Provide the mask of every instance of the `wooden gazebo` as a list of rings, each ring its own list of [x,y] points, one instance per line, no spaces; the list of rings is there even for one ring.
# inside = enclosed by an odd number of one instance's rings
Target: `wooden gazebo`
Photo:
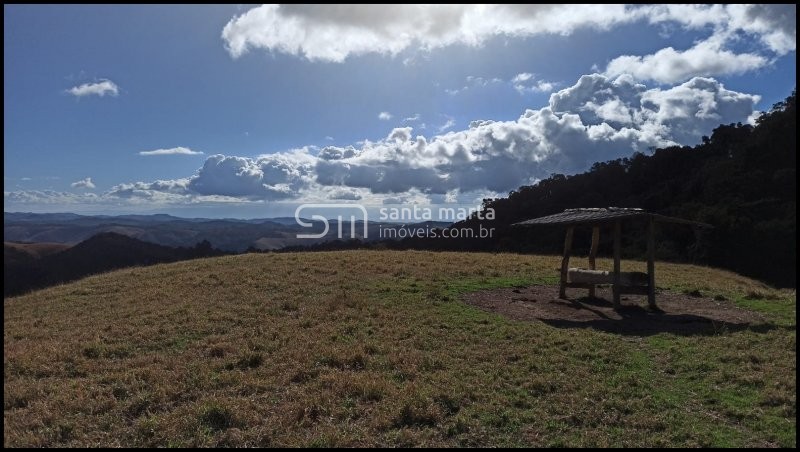
[[[563,256],[560,273],[560,298],[566,298],[566,287],[589,289],[589,296],[594,298],[596,286],[600,284],[611,284],[613,291],[613,304],[615,309],[620,307],[621,294],[647,294],[650,308],[656,308],[655,293],[655,273],[654,264],[655,252],[654,229],[656,222],[678,223],[702,227],[711,227],[706,224],[693,221],[651,213],[638,208],[588,208],[568,209],[560,213],[516,223],[512,226],[563,225],[567,227]],[[621,272],[620,264],[621,256],[621,225],[622,221],[643,221],[647,223],[647,273],[633,272]],[[592,237],[589,255],[589,270],[568,267],[572,246],[573,233],[576,226],[592,226]],[[599,244],[600,226],[611,225],[613,229],[613,244],[614,268],[612,273],[597,271],[595,262]]]

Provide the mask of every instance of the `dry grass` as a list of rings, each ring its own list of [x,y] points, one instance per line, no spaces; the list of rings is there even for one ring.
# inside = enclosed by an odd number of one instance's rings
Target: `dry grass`
[[[328,253],[242,255],[123,270],[4,301],[4,446],[366,446],[370,445],[461,446],[610,446],[796,446],[796,298],[735,274],[706,268],[665,264],[657,266],[660,287],[726,298],[772,318],[771,327],[701,336],[679,336],[666,333],[643,337],[623,336],[583,329],[558,329],[539,322],[515,322],[460,303],[460,294],[474,289],[555,281],[559,258],[496,254],[355,251]],[[634,270],[643,263],[624,263]]]

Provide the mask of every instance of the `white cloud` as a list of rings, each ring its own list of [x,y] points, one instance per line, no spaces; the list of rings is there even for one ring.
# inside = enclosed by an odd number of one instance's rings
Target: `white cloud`
[[[722,43],[715,39],[710,39],[698,43],[686,51],[678,51],[670,47],[665,48],[647,56],[631,56],[627,55],[618,57],[609,62],[605,72],[609,76],[613,77],[623,74],[630,74],[640,80],[651,80],[661,83],[670,84],[682,81],[699,74],[708,75],[731,75],[744,73],[767,65],[770,59],[753,53],[736,53],[722,48]]]
[[[93,203],[97,202],[100,198],[96,193],[80,193],[80,194],[50,190],[21,190],[19,191],[4,191],[4,204],[23,205],[48,204],[53,205],[78,204]]]
[[[796,4],[756,4],[754,5],[729,5],[728,7],[733,23],[732,28],[744,30],[746,32],[758,35],[764,44],[779,55],[783,55],[796,50]]]
[[[174,180],[161,180],[153,182],[136,182],[114,186],[105,196],[126,199],[147,199],[157,202],[178,201],[183,203],[197,200],[229,202],[233,200],[261,200],[272,201],[297,197],[300,190],[308,186],[312,178],[311,171],[316,158],[310,155],[308,147],[290,151],[260,156],[255,158],[219,155],[210,155],[195,175],[186,178]]]
[[[189,178],[174,180],[159,180],[149,183],[142,182],[126,183],[120,184],[113,187],[104,195],[118,198],[131,199],[151,199],[159,196],[163,199],[169,198],[171,195],[180,199],[190,194],[186,186],[191,182]]]
[[[796,49],[796,5],[661,5],[646,7],[648,21],[659,24],[676,23],[692,29],[713,28],[712,34],[684,51],[668,47],[645,56],[627,55],[619,56],[608,63],[605,74],[612,77],[622,74],[630,74],[640,80],[651,80],[665,84],[672,84],[697,76],[720,76],[740,74],[767,66],[773,62],[775,55],[780,56]],[[731,48],[740,41],[743,35],[756,37],[764,48],[754,48],[747,52],[738,53]]]
[[[453,118],[448,118],[448,119],[443,125],[438,128],[439,133],[441,133],[452,128],[455,124],[455,122]]]
[[[110,80],[106,79],[103,79],[95,83],[86,83],[70,88],[66,92],[77,97],[80,97],[92,95],[103,97],[107,95],[112,96],[117,96],[119,92],[118,86]]]
[[[189,148],[185,147],[175,147],[173,148],[159,149],[148,151],[140,151],[139,155],[145,156],[166,155],[201,155],[204,153],[199,151],[194,151]]]
[[[723,76],[751,71],[771,64],[775,57],[796,50],[796,5],[694,5],[354,5],[262,5],[231,19],[221,34],[230,53],[234,58],[256,48],[299,56],[314,61],[343,62],[347,57],[374,53],[393,56],[408,49],[430,50],[456,44],[478,46],[495,36],[526,37],[544,34],[568,35],[579,29],[607,30],[620,25],[635,22],[647,22],[661,29],[674,26],[711,34],[687,49],[664,48],[648,55],[623,55],[608,62],[605,74],[611,77],[629,73],[639,80],[651,80],[666,84],[678,83],[696,76]],[[534,82],[533,74],[521,73],[510,82],[518,92],[549,92],[556,88],[556,83],[540,80]],[[492,80],[479,77],[469,78],[463,87],[445,89],[446,94],[455,95],[473,86],[483,86]],[[736,52],[733,47],[745,35],[761,45],[744,52]]]
[[[95,184],[92,182],[91,177],[85,177],[87,178],[71,183],[71,187],[76,188],[88,189],[92,189],[96,188]]]
[[[711,29],[726,40],[741,34],[753,36],[769,51],[782,55],[796,49],[796,5],[485,5],[262,5],[233,18],[223,28],[222,37],[229,52],[235,58],[251,50],[259,48],[302,57],[312,61],[342,62],[349,57],[373,53],[393,56],[408,49],[430,50],[457,44],[477,47],[495,36],[526,37],[544,34],[569,35],[579,29],[607,30],[622,24],[643,21],[662,27],[671,24],[699,31]],[[732,58],[733,64],[738,68],[751,67],[754,63],[745,53],[743,58]],[[685,79],[699,75],[706,76],[731,72],[703,73],[683,71]],[[718,65],[732,59],[728,54],[714,57]],[[686,63],[697,62],[692,58],[703,52],[696,51],[685,57]],[[674,55],[669,55],[672,61],[683,62]],[[672,50],[680,55],[682,51]]]
[[[537,80],[534,74],[525,72],[518,74],[511,79],[511,83],[514,88],[519,94],[523,95],[527,93],[546,92],[551,92],[558,84],[554,82],[550,82],[542,80]]]
[[[395,128],[383,139],[374,142],[366,140],[357,147],[326,146],[315,155],[305,149],[267,155],[256,158],[216,155],[208,158],[198,174],[184,180],[119,188],[158,192],[271,200],[307,198],[313,196],[329,199],[351,199],[355,190],[398,198],[414,193],[418,196],[439,196],[444,200],[456,189],[460,194],[484,191],[503,192],[545,177],[554,172],[572,173],[587,169],[593,162],[626,156],[635,150],[643,151],[652,146],[695,143],[720,123],[743,121],[751,114],[759,97],[728,90],[714,79],[698,78],[668,89],[648,88],[627,75],[612,79],[599,74],[584,76],[573,86],[552,94],[548,107],[527,111],[514,121],[474,121],[467,130],[449,132],[430,138],[414,134],[411,127]]]
[[[265,155],[254,159],[243,157],[216,155],[209,157],[196,176],[190,178],[187,189],[202,195],[220,195],[238,197],[247,197],[272,200],[296,197],[298,191],[309,183],[314,160],[306,148],[290,152]]]
[[[362,195],[357,190],[349,189],[339,189],[341,188],[332,190],[327,199],[336,200],[362,200]]]
[[[540,80],[536,82],[535,89],[536,90],[540,92],[550,92],[554,90],[559,84],[556,82],[551,82]]]
[[[681,4],[668,4],[644,7],[645,15],[650,22],[661,24],[672,22],[690,29],[702,29],[711,26],[716,33],[721,33],[730,36],[738,32],[754,36],[769,50],[779,55],[783,55],[796,49],[796,4],[741,4],[719,5],[697,4],[693,5]]]
[[[516,84],[517,83],[521,83],[526,82],[532,79],[535,76],[531,73],[521,73],[516,75],[516,76],[512,78],[512,82]]]
[[[629,155],[636,150],[643,151],[652,146],[695,143],[719,124],[744,120],[751,114],[758,97],[727,90],[715,80],[699,78],[669,89],[648,89],[628,76],[614,79],[596,74],[582,77],[576,85],[552,95],[549,106],[538,110],[528,110],[515,121],[474,121],[467,130],[449,132],[429,139],[413,135],[409,128],[396,129],[384,140],[366,143],[359,148],[341,148],[336,159],[320,159],[315,166],[316,182],[325,185],[366,188],[375,193],[403,193],[416,189],[428,194],[443,194],[456,189],[465,192],[487,190],[502,192],[547,176],[553,172],[572,173],[586,169],[591,163]],[[325,155],[335,154],[330,148]]]
[[[389,120],[394,116],[390,113],[385,111],[378,113],[378,117],[380,120],[387,121]]]
[[[223,29],[222,36],[229,53],[235,58],[255,48],[305,57],[310,60],[341,62],[350,56],[372,53],[395,55],[412,46],[427,50],[458,44],[477,46],[493,36],[529,36],[543,33],[568,34],[579,28],[591,27],[602,28],[633,20],[638,14],[621,5],[606,6],[584,5],[580,7],[540,5],[262,5],[231,19]]]
[[[403,121],[406,122],[415,122],[421,119],[421,115],[418,113],[415,114],[409,117],[404,118]]]
[[[669,88],[649,88],[629,75],[610,78],[601,74],[583,75],[574,85],[552,94],[547,107],[525,110],[515,121],[474,120],[467,129],[451,131],[430,137],[415,134],[411,126],[395,128],[384,138],[375,141],[365,140],[356,146],[327,146],[319,150],[309,147],[254,157],[211,155],[194,175],[174,180],[120,184],[96,198],[96,202],[164,203],[304,201],[333,199],[354,200],[378,206],[381,202],[448,202],[477,199],[488,193],[503,193],[546,177],[555,172],[570,174],[585,170],[595,162],[628,156],[634,151],[677,144],[694,144],[720,124],[745,121],[752,115],[758,96],[728,90],[715,79],[699,77]],[[5,198],[15,202],[50,198],[65,202],[83,202],[83,198],[51,192],[9,192]]]

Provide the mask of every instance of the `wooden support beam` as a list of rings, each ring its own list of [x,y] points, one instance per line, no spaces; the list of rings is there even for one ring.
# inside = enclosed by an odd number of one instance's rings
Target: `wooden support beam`
[[[574,227],[571,226],[567,229],[564,246],[564,250],[561,267],[559,297],[565,300],[566,296],[566,286],[568,273],[569,261],[572,245]]]
[[[656,308],[655,293],[655,276],[654,271],[655,249],[655,221],[651,218],[648,225],[647,254],[648,293],[648,304],[650,308],[654,309]]]
[[[617,310],[620,306],[620,298],[621,290],[620,292],[621,250],[621,224],[620,219],[614,222],[613,243],[614,264],[613,295],[613,308]]]
[[[594,226],[592,229],[592,238],[590,251],[589,256],[589,269],[593,270],[596,269],[596,257],[598,249],[599,243],[599,238],[600,230],[599,226]],[[595,291],[595,287],[593,284],[589,289],[589,297],[593,299],[596,295]]]

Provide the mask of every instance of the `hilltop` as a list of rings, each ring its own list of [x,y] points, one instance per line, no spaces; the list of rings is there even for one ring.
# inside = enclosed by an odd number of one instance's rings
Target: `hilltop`
[[[469,253],[347,251],[333,253],[243,254],[121,270],[5,300],[4,307],[4,446],[14,446],[572,446],[796,446],[796,319],[794,291],[780,291],[727,271],[677,264],[657,264],[658,284],[664,290],[759,313],[766,321],[736,328],[710,322],[705,332],[659,331],[618,334],[583,326],[561,326],[536,320],[515,320],[465,304],[463,295],[480,290],[555,283],[559,257]],[[624,268],[641,269],[642,262],[623,262]]]
[[[201,242],[192,247],[169,247],[146,242],[117,233],[105,232],[89,238],[73,246],[56,243],[26,243],[4,242],[4,296],[16,295],[28,291],[78,279],[85,276],[126,267],[150,265],[202,257],[219,256],[225,253],[211,247],[208,242]]]

